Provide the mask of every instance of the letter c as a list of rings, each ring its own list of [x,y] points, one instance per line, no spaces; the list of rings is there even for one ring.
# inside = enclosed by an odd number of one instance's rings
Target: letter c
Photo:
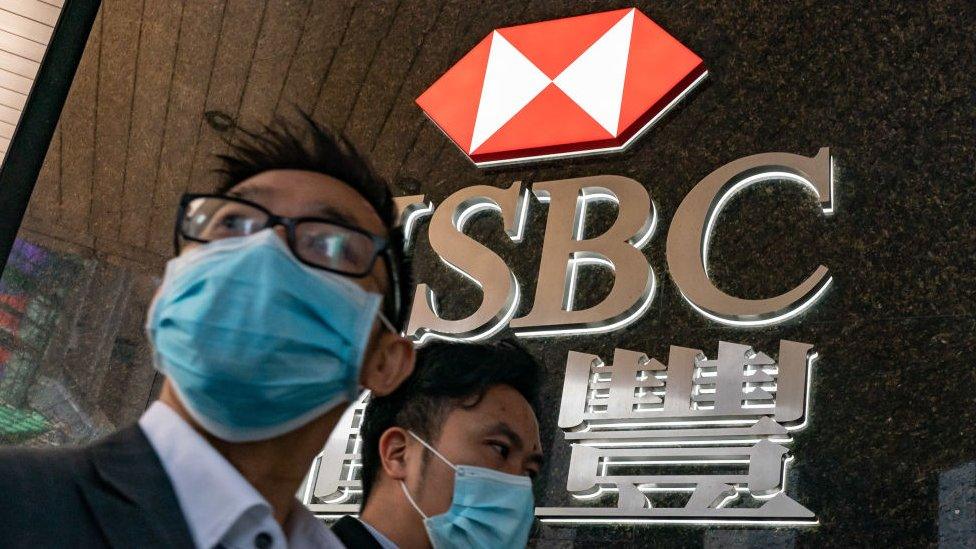
[[[800,314],[819,299],[832,281],[825,266],[821,265],[801,284],[781,295],[763,299],[742,299],[728,295],[714,285],[707,272],[707,257],[710,233],[723,206],[736,193],[757,182],[769,180],[789,180],[806,185],[815,193],[825,213],[833,212],[833,171],[829,148],[821,148],[813,158],[787,153],[764,153],[741,158],[718,168],[703,179],[691,190],[678,207],[668,233],[666,255],[671,277],[683,297],[701,314],[720,323],[738,326],[760,326],[778,323]]]

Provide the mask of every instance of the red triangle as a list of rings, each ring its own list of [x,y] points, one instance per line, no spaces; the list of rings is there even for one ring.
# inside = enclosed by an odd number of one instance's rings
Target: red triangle
[[[607,131],[554,84],[549,84],[546,88],[476,150],[471,153],[476,155],[569,145],[594,141],[612,140],[614,136]]]
[[[623,9],[497,29],[506,39],[550,78],[554,79],[633,8]]]
[[[463,57],[421,95],[415,101],[423,110],[462,150],[467,151],[470,147],[487,65],[493,33],[491,33]]]
[[[618,127],[620,133],[647,114],[649,110],[663,108],[666,104],[658,104],[684,90],[674,88],[687,85],[686,79],[691,75],[702,70],[703,60],[639,11],[635,15],[620,115]]]

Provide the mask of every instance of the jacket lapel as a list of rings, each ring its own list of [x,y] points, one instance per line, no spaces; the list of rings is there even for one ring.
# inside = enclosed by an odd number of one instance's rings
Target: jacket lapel
[[[169,479],[150,443],[136,424],[101,440],[89,449],[90,459],[96,473],[95,477],[80,483],[81,490],[95,518],[112,547],[193,547],[192,539]]]
[[[332,526],[332,530],[343,544],[346,548],[367,549],[383,549],[380,544],[359,520],[348,515],[342,517]]]

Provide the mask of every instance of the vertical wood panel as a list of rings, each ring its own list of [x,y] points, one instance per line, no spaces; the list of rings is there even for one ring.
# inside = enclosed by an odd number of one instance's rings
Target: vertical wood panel
[[[95,156],[95,112],[97,93],[97,70],[101,44],[100,31],[100,14],[95,21],[79,65],[61,116],[61,137],[63,145],[61,156],[62,194],[59,206],[59,219],[67,230],[88,235],[91,229],[90,217]]]
[[[87,203],[95,246],[109,253],[150,259],[168,255],[173,210],[178,196],[183,190],[211,190],[215,182],[213,154],[227,150],[218,132],[204,122],[205,111],[221,111],[249,129],[269,121],[275,111],[291,117],[293,104],[312,112],[313,116],[344,132],[378,167],[382,176],[440,180],[455,174],[478,173],[416,106],[414,99],[493,28],[545,17],[548,7],[512,0],[471,3],[464,0],[273,0],[208,0],[187,3],[182,13],[179,1],[105,0],[97,27],[102,27],[100,57],[88,51],[66,108],[56,151],[66,174],[52,192],[38,191],[38,199],[62,196],[63,207],[46,215],[59,221],[61,237],[77,233],[80,241],[93,241],[85,234],[84,211]],[[0,103],[16,103],[14,95],[25,78],[11,74],[0,79]],[[37,63],[0,51],[0,68],[34,71]],[[0,115],[16,120],[19,109],[0,105]],[[54,181],[53,170],[48,168],[45,181]],[[0,125],[0,141],[8,126]],[[39,203],[39,211],[51,206]]]
[[[93,191],[92,230],[96,238],[115,238],[118,230],[121,209],[120,194],[123,186],[136,66],[136,52],[140,37],[140,26],[142,14],[142,2],[131,0],[103,0],[101,8],[101,37],[102,51],[98,69],[99,98],[96,110],[95,159],[95,174]]]
[[[343,127],[353,106],[357,94],[367,70],[369,61],[373,58],[379,44],[383,40],[391,26],[399,3],[395,0],[380,0],[357,4],[350,22],[350,28],[332,63],[313,113],[316,119],[325,123],[336,129]]]
[[[298,46],[290,62],[290,66],[280,98],[276,107],[277,113],[290,114],[293,106],[310,113],[314,108],[322,85],[342,41],[350,29],[350,23],[356,0],[314,0]]]
[[[249,74],[243,93],[238,121],[245,128],[254,129],[268,123],[273,113],[289,70],[289,65],[299,43],[304,25],[308,17],[311,0],[296,0],[282,1],[278,0],[269,4],[258,39]]]
[[[392,101],[371,151],[370,156],[378,172],[388,179],[393,179],[413,140],[427,119],[416,104],[415,99],[456,61],[455,56],[459,49],[458,36],[463,36],[474,18],[466,0],[448,0],[443,8],[441,15],[425,40],[409,74],[405,78],[398,95]]]
[[[258,35],[264,16],[264,7],[251,0],[228,0],[214,64],[205,110],[219,110],[236,119]],[[193,191],[206,191],[212,189],[216,179],[212,172],[214,165],[213,154],[224,149],[218,133],[209,127],[201,116],[197,137],[193,165],[186,189]]]
[[[386,39],[381,42],[358,93],[347,122],[342,132],[363,151],[370,151],[384,122],[385,115],[390,112],[389,107],[396,99],[416,60],[427,37],[438,20],[444,5],[443,0],[403,0],[395,20]]]
[[[146,247],[161,255],[172,254],[171,229],[176,205],[192,167],[192,156],[188,153],[194,149],[196,132],[203,114],[225,6],[224,0],[196,0],[187,4],[170,95],[170,107],[167,114],[152,201],[151,218]]]
[[[123,242],[140,247],[144,245],[152,203],[152,190],[162,139],[161,128],[165,120],[170,87],[172,82],[177,40],[180,32],[183,8],[183,3],[174,1],[161,2],[149,1],[143,16],[143,26],[136,69],[137,77],[135,85],[125,178],[122,194],[122,213],[118,239]]]

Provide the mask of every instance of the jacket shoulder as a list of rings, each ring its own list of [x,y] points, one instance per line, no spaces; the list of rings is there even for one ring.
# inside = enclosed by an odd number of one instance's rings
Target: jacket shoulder
[[[0,516],[0,538],[4,543],[11,542],[16,546],[54,544],[80,542],[85,546],[98,539],[97,533],[90,528],[89,516],[77,483],[81,480],[92,475],[92,469],[84,448],[29,449],[20,448],[1,448],[0,453],[0,493],[4,494],[3,499],[4,512]],[[58,524],[58,528],[51,528],[52,524]]]
[[[7,494],[28,494],[51,491],[56,492],[65,489],[66,482],[90,472],[91,467],[86,455],[87,448],[54,448],[46,449],[24,448],[0,448],[0,492]]]
[[[192,547],[192,539],[169,479],[150,443],[137,424],[122,429],[87,447],[70,449],[0,449],[0,492],[3,496],[3,511],[0,515],[0,546],[31,547],[63,546],[68,547]]]

